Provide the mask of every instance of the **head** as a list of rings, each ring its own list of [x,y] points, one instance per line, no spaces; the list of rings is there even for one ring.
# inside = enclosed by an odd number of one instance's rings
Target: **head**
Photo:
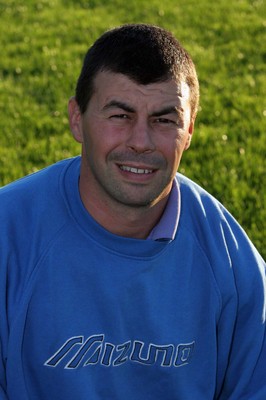
[[[81,113],[85,112],[91,97],[94,91],[94,80],[98,73],[102,71],[106,71],[122,74],[139,84],[145,85],[158,82],[164,82],[174,78],[178,82],[185,81],[190,89],[190,97],[191,115],[194,120],[197,113],[199,94],[199,85],[194,64],[191,58],[187,52],[175,38],[171,33],[162,28],[155,26],[143,24],[131,24],[119,27],[106,32],[98,39],[88,51],[85,57],[83,67],[76,88],[76,100],[79,106]]]
[[[128,212],[135,217],[143,212],[149,212],[148,220],[153,223],[157,220],[167,201],[183,152],[189,148],[198,106],[199,88],[195,67],[190,57],[172,34],[161,28],[148,25],[139,24],[122,26],[107,32],[100,37],[89,50],[86,56],[76,89],[76,96],[69,100],[69,117],[71,130],[75,139],[82,144],[81,170],[79,184],[82,200],[91,214],[108,229],[113,227],[113,221],[108,224],[110,209],[114,217],[128,216]]]

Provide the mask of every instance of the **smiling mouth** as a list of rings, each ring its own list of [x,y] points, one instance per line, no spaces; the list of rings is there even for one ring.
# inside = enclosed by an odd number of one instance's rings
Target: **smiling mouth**
[[[139,168],[126,166],[124,165],[120,165],[119,168],[123,171],[130,172],[136,174],[152,174],[150,173],[154,172],[154,170],[148,169]]]

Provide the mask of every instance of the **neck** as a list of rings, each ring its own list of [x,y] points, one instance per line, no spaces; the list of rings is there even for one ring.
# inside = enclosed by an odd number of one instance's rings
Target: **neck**
[[[150,232],[159,220],[163,212],[163,209],[154,211],[154,208],[146,210],[133,210],[128,207],[125,207],[124,210],[120,207],[119,213],[114,210],[108,210],[108,212],[94,204],[85,201],[84,202],[86,208],[93,218],[102,226],[106,229],[114,234],[125,237],[129,237],[139,239],[143,239],[147,238]]]
[[[98,196],[91,192],[85,183],[81,179],[79,187],[81,198],[85,207],[92,217],[102,226],[110,232],[119,236],[141,239],[147,238],[150,232],[156,224],[157,224],[163,213],[168,197],[162,199],[156,204],[152,206],[140,207],[134,207],[114,202],[113,203],[101,201]]]

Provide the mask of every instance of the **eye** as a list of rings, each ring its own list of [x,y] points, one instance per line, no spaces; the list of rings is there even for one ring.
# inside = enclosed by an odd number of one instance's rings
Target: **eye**
[[[112,115],[108,118],[115,119],[122,119],[120,120],[124,119],[128,119],[130,117],[126,114],[116,114]]]
[[[176,121],[175,121],[171,119],[160,117],[158,118],[156,118],[154,122],[159,124],[166,125],[176,125]]]

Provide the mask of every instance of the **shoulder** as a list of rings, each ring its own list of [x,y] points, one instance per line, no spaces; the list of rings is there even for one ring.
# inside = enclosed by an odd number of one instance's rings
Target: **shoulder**
[[[66,159],[58,162],[43,169],[23,177],[0,188],[0,201],[3,201],[11,196],[23,195],[24,194],[27,196],[33,193],[37,194],[36,189],[44,185],[52,188],[53,187],[58,184],[58,180],[61,174],[68,165],[75,159]]]
[[[18,210],[22,211],[22,207],[28,207],[39,206],[40,208],[50,204],[53,196],[59,196],[63,182],[62,178],[65,172],[73,162],[78,161],[78,158],[73,158],[60,161],[41,170],[17,180],[1,188],[0,189],[0,216],[3,209],[5,216],[10,208],[14,214]]]
[[[3,250],[1,254],[0,267],[0,275],[6,273],[7,269],[15,280],[18,269],[19,269],[18,277],[27,276],[37,263],[41,256],[64,230],[69,225],[71,220],[66,203],[64,192],[65,176],[70,169],[73,173],[78,173],[77,169],[71,169],[71,165],[79,163],[79,159],[69,159],[57,163],[35,173],[18,180],[0,189],[0,246]]]
[[[221,254],[223,259],[227,259],[230,264],[235,260],[244,259],[251,256],[253,258],[260,258],[256,250],[244,230],[232,215],[220,202],[204,189],[196,183],[181,174],[177,174],[177,180],[179,184],[181,195],[181,208],[180,225],[189,230],[210,258],[220,258]]]
[[[253,296],[258,298],[258,303],[261,308],[261,313],[265,320],[266,304],[265,295],[266,293],[265,262],[260,255],[241,226],[223,205],[205,190],[195,183],[179,174],[177,178],[180,186],[181,198],[180,232],[186,232],[187,240],[193,241],[194,245],[199,246],[207,259],[219,288],[223,296],[232,294],[232,289],[243,297]],[[258,289],[254,292],[254,287]]]
[[[30,230],[30,227],[37,226],[41,223],[46,225],[53,226],[60,218],[65,211],[63,191],[64,177],[65,172],[76,159],[67,159],[59,162],[7,185],[0,189],[0,230],[3,234],[6,230],[11,230],[14,234],[22,231],[26,232]]]
[[[181,207],[184,216],[188,217],[189,221],[195,217],[200,218],[201,223],[207,223],[211,220],[215,220],[221,222],[229,213],[221,203],[213,196],[198,184],[179,173],[175,176],[179,185],[181,196]]]

